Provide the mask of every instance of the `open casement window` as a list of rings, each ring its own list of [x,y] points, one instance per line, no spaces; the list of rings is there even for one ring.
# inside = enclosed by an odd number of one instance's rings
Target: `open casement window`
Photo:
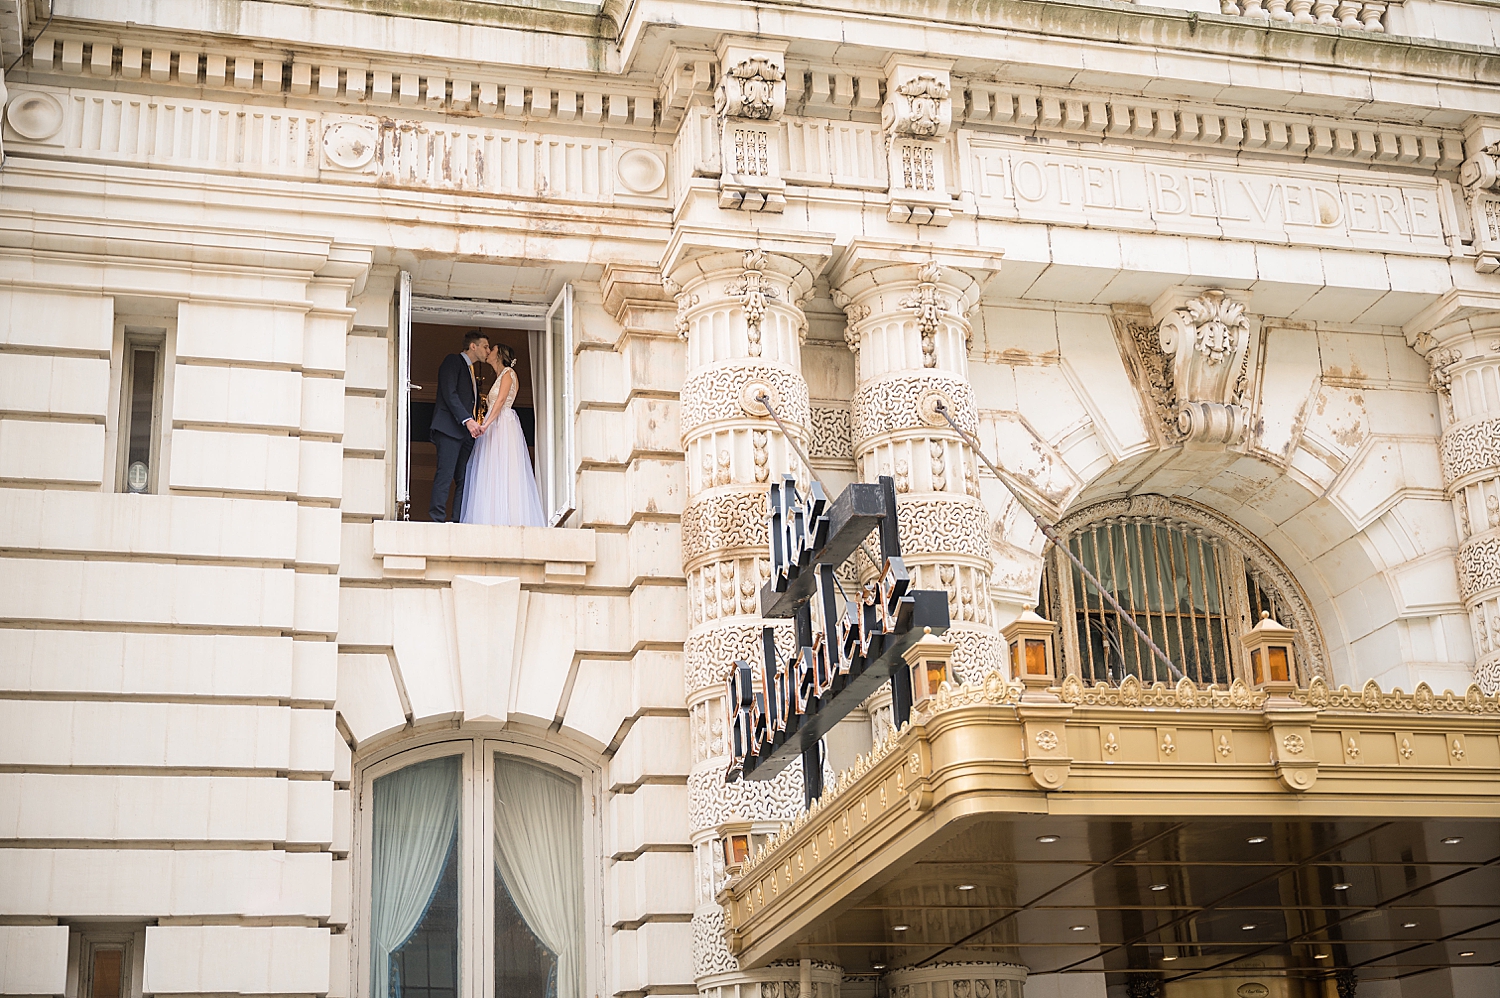
[[[492,739],[462,739],[413,748],[364,769],[360,785],[358,854],[364,885],[355,924],[359,946],[357,973],[363,998],[556,998],[597,994],[602,966],[602,851],[594,803],[597,794],[591,776],[560,756]]]
[[[403,271],[399,276],[395,360],[397,396],[394,456],[394,516],[398,519],[422,518],[425,501],[423,494],[432,467],[422,462],[435,391],[437,364],[444,355],[462,350],[462,332],[474,328],[496,331],[523,358],[519,370],[526,371],[515,408],[528,434],[533,453],[533,467],[547,524],[562,526],[576,507],[575,399],[572,361],[575,337],[573,285],[565,285],[551,305],[434,297],[414,291],[411,275]]]
[[[1297,680],[1304,684],[1321,671],[1321,646],[1306,602],[1288,572],[1250,536],[1195,507],[1150,496],[1151,509],[1120,511],[1112,501],[1070,516],[1058,527],[1064,542],[1185,676],[1200,685],[1229,685],[1236,677],[1249,681],[1242,638],[1264,611],[1296,633]],[[1089,685],[1100,682],[1115,686],[1129,674],[1148,684],[1158,681],[1171,685],[1178,680],[1063,553],[1054,547],[1047,552],[1041,591],[1043,614],[1061,625],[1060,644],[1065,671]]]
[[[546,401],[540,408],[545,429],[538,438],[546,441],[546,449],[537,448],[538,478],[544,510],[551,526],[561,525],[575,509],[574,430],[573,348],[574,344],[573,287],[567,284],[547,312],[542,353]]]

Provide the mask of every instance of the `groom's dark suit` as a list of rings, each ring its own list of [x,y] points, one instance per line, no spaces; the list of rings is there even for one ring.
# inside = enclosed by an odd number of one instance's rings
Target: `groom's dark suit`
[[[447,521],[449,490],[452,485],[454,520],[461,509],[461,500],[466,468],[474,440],[464,421],[476,418],[476,385],[471,367],[462,353],[454,353],[444,359],[439,370],[436,405],[431,423],[430,438],[437,448],[437,468],[432,490],[429,515],[433,522]]]

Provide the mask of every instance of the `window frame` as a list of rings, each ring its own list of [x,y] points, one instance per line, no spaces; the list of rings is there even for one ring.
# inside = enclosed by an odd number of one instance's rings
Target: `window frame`
[[[74,927],[70,933],[68,970],[65,991],[66,998],[92,998],[92,972],[94,951],[103,948],[119,948],[123,949],[121,998],[142,998],[144,962],[145,927],[138,923],[124,925],[98,924]]]
[[[493,992],[494,877],[489,843],[493,840],[494,758],[497,752],[547,766],[580,780],[584,851],[585,981],[594,996],[605,994],[604,839],[600,806],[601,777],[598,769],[558,746],[526,739],[510,733],[459,734],[440,732],[416,741],[404,742],[355,765],[354,778],[356,836],[351,857],[357,879],[349,920],[351,972],[357,998],[371,996],[370,957],[367,929],[371,901],[373,838],[372,792],[374,780],[413,764],[447,756],[460,756],[462,801],[459,822],[460,998],[481,998]]]
[[[163,318],[140,319],[124,316],[115,319],[111,350],[109,402],[105,420],[105,460],[104,491],[140,495],[156,495],[170,492],[171,403],[175,379],[175,319]],[[153,392],[150,470],[146,489],[140,493],[130,493],[127,483],[131,392],[134,370],[133,352],[138,347],[154,349],[157,354]]]
[[[533,470],[549,526],[563,526],[575,510],[579,471],[576,448],[576,397],[573,356],[576,352],[577,328],[574,286],[567,282],[547,305],[444,297],[417,292],[411,272],[398,273],[395,309],[395,333],[390,348],[395,417],[391,424],[390,515],[396,520],[410,520],[410,419],[412,327],[415,322],[528,331],[539,336],[540,354],[531,358],[533,369],[541,372],[542,397],[534,399],[537,446]],[[552,320],[561,315],[565,356],[561,375],[563,390],[561,399],[553,398]],[[559,482],[555,471],[558,459],[551,452],[560,447],[566,473]]]

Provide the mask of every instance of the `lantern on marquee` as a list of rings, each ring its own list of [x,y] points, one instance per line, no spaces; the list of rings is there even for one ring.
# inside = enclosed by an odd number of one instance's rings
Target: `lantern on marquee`
[[[738,832],[730,831],[722,840],[724,852],[724,863],[726,874],[731,875],[737,874],[742,864],[748,860],[750,855],[750,836],[748,832]]]
[[[1057,625],[1028,608],[1001,631],[1009,646],[1013,675],[1031,689],[1046,689],[1056,684],[1054,644]]]
[[[943,638],[933,635],[930,627],[924,627],[924,635],[902,654],[910,670],[913,705],[935,696],[941,684],[948,679],[951,659],[956,647],[954,643]]]
[[[1294,631],[1271,619],[1269,611],[1262,611],[1260,621],[1241,638],[1247,651],[1250,685],[1255,688],[1279,692],[1289,691],[1295,687]]]

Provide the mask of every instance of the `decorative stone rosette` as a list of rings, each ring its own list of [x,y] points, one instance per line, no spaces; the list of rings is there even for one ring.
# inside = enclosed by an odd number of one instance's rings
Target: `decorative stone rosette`
[[[799,443],[807,441],[808,388],[801,374],[800,350],[807,326],[798,303],[811,287],[812,274],[798,261],[753,249],[741,252],[711,250],[676,265],[669,276],[678,304],[678,327],[687,342],[687,368],[680,408],[688,497],[682,516],[682,556],[688,591],[690,630],[684,646],[684,682],[689,710],[693,761],[688,783],[689,823],[696,871],[693,943],[695,976],[737,975],[739,965],[728,952],[715,895],[724,878],[723,838],[727,825],[742,833],[763,822],[769,828],[795,816],[802,804],[801,766],[790,766],[773,780],[724,783],[727,755],[724,682],[735,659],[757,661],[761,655],[760,587],[769,575],[766,500],[769,484],[787,471],[807,477],[793,448],[762,402],[763,395]]]
[[[894,478],[900,511],[903,552],[915,586],[948,591],[952,629],[949,636],[958,646],[953,662],[956,679],[1003,667],[1003,649],[996,630],[990,594],[992,563],[989,517],[980,497],[978,457],[946,422],[940,408],[967,432],[977,428],[977,414],[966,366],[971,330],[965,314],[978,298],[979,284],[964,272],[931,262],[877,266],[840,283],[838,297],[851,319],[850,345],[858,354],[858,387],[851,407],[851,435],[860,479],[871,482],[886,474]],[[873,579],[875,566],[860,564],[861,575]]]

